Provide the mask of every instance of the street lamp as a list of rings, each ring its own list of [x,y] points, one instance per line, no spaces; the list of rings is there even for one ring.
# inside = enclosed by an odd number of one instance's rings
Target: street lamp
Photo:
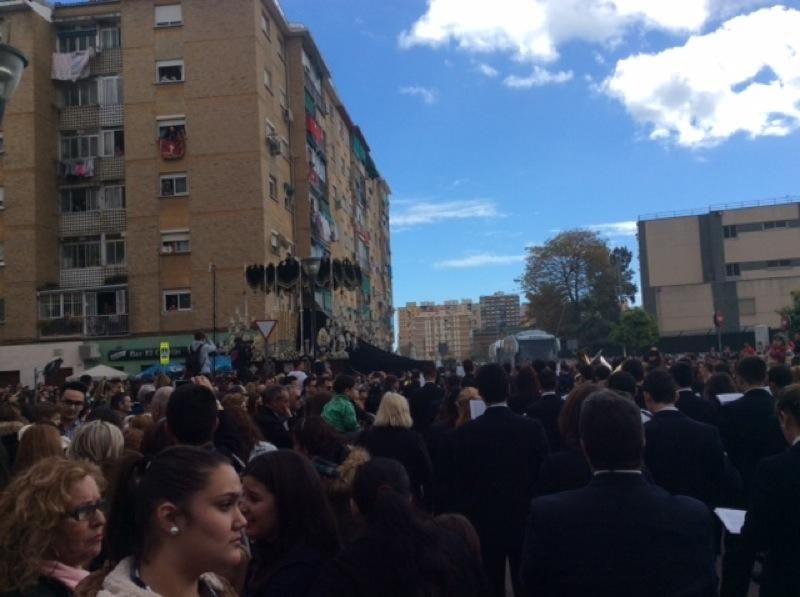
[[[316,358],[316,281],[320,270],[322,258],[318,257],[309,257],[301,260],[302,272],[309,281],[312,313],[311,314],[311,340],[310,344],[312,356]],[[302,320],[302,306],[301,304],[301,322]],[[301,336],[301,346],[303,340]]]
[[[17,49],[9,45],[0,43],[0,126],[2,123],[6,105],[15,91],[20,81],[23,70],[27,67],[28,62],[25,56]]]

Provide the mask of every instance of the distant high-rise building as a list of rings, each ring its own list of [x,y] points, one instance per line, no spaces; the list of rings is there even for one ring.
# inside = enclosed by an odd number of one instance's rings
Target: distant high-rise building
[[[451,300],[439,305],[432,302],[410,303],[398,309],[399,333],[399,349],[401,354],[419,359],[432,360],[451,358],[460,360],[471,357],[473,332],[480,317],[478,306],[468,299],[459,301]]]
[[[516,294],[507,294],[503,292],[497,292],[492,295],[480,297],[479,301],[481,317],[481,329],[486,332],[496,332],[500,334],[514,330],[519,327],[520,321],[520,297]]]

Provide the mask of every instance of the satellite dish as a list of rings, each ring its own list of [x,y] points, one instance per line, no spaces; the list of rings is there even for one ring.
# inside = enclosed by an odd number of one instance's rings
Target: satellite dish
[[[57,358],[46,365],[43,370],[43,374],[45,378],[50,377],[58,372],[61,368],[63,362],[63,358]]]

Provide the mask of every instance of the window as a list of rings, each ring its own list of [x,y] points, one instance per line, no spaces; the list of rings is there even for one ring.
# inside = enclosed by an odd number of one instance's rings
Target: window
[[[60,194],[61,198],[61,213],[76,213],[99,210],[98,195],[98,188],[75,188],[73,189],[63,189]]]
[[[283,44],[283,38],[279,36],[277,40],[278,48],[277,52],[278,56],[281,61],[285,61],[285,58]]]
[[[271,24],[269,19],[265,13],[262,13],[261,18],[261,28],[264,33],[269,40],[270,38],[271,28]]]
[[[287,108],[288,104],[288,98],[287,91],[283,86],[280,90],[280,106],[283,108]]]
[[[58,51],[61,53],[70,53],[80,51],[84,51],[91,47],[97,47],[97,29],[93,27],[89,28],[81,28],[67,29],[59,31],[57,35],[58,39]]]
[[[61,159],[64,160],[90,158],[98,157],[98,135],[78,135],[74,134],[63,134],[61,141]]]
[[[5,321],[5,300],[4,298],[0,298],[0,323],[6,322]]]
[[[118,76],[114,76],[112,77],[101,77],[98,79],[99,91],[99,104],[105,106],[122,104],[122,79]]]
[[[4,251],[4,244],[0,242],[0,266],[5,266]]]
[[[280,255],[279,237],[278,233],[275,231],[271,231],[271,249],[274,255]]]
[[[180,4],[172,4],[168,5],[155,6],[155,27],[166,27],[182,25],[182,8]]]
[[[120,236],[114,235],[108,235],[105,243],[106,251],[106,265],[125,265],[126,261],[126,248],[125,239]]]
[[[775,228],[775,222],[773,221],[763,222],[763,227],[766,231],[767,230]]]
[[[740,264],[736,263],[732,264],[726,264],[726,276],[733,277],[740,276]]]
[[[111,186],[105,187],[101,190],[103,199],[102,204],[105,209],[125,209],[126,206],[125,201],[125,187],[117,185],[115,186]]]
[[[5,205],[4,192],[5,191],[4,187],[0,187],[0,210],[5,209]]]
[[[270,70],[266,68],[265,68],[263,72],[264,80],[264,85],[267,89],[271,90],[272,88],[272,74]]]
[[[100,30],[100,45],[101,49],[112,49],[121,47],[120,38],[120,30],[117,28],[104,28]]]
[[[0,155],[4,154],[5,152],[4,139],[4,134],[2,133],[0,133]]]
[[[115,129],[111,130],[105,130],[101,132],[102,146],[100,154],[103,157],[119,157],[124,156],[124,132],[120,129]]]
[[[190,253],[190,232],[187,230],[161,231],[161,254],[186,254]]]
[[[97,267],[101,265],[100,250],[100,241],[98,237],[87,239],[72,239],[63,241],[62,248],[62,269],[71,269],[93,267]]]
[[[791,267],[791,261],[788,259],[781,259],[777,260],[771,260],[767,261],[767,268],[778,268]]]
[[[158,121],[159,133],[159,139],[166,140],[177,140],[185,137],[186,133],[186,124],[184,118],[177,118],[175,119],[163,119]]]
[[[736,225],[727,225],[723,227],[723,234],[724,238],[737,238],[737,230]]]
[[[72,106],[95,105],[98,103],[98,83],[94,80],[89,80],[85,81],[79,81],[72,85],[65,86],[63,92],[63,102],[65,106]]]
[[[191,310],[191,290],[168,290],[163,292],[163,308],[164,312],[189,311]]]
[[[165,83],[180,82],[184,81],[184,64],[183,60],[166,60],[157,62],[157,83]]]
[[[740,316],[752,316],[756,315],[756,303],[755,298],[740,298],[738,301],[738,307]]]
[[[186,173],[175,173],[160,176],[160,196],[165,197],[187,195],[188,193],[187,177]]]
[[[278,185],[276,177],[269,175],[269,197],[277,201]]]

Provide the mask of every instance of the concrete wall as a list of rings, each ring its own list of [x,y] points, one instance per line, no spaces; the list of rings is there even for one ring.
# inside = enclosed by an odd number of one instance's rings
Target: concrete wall
[[[703,275],[701,259],[699,223],[697,218],[676,218],[645,222],[648,247],[648,266],[651,287],[684,284],[698,284],[703,282]]]

